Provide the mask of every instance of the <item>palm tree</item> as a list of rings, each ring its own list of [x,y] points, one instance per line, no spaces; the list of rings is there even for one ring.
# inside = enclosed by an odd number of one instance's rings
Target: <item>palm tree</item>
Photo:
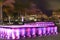
[[[13,5],[15,2],[15,0],[7,0],[3,2],[3,12],[5,12],[8,17],[9,20],[10,20],[11,15],[14,10],[14,5]],[[11,21],[9,21],[9,22],[10,22]]]
[[[16,2],[13,0],[11,2],[8,0],[6,1],[4,1],[3,4],[4,8],[3,6],[3,11],[6,12],[6,13],[8,17],[11,13],[9,12],[12,12],[14,9],[14,5],[12,3]],[[9,15],[9,13],[10,13],[10,14]]]
[[[2,25],[2,4],[3,0],[0,0],[0,22]]]

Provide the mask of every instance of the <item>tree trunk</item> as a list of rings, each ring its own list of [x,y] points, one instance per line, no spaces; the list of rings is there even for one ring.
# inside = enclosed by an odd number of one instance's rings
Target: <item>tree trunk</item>
[[[3,20],[2,15],[2,3],[0,1],[0,24],[4,23],[3,22],[3,21],[2,18]]]
[[[10,21],[11,17],[9,15],[8,19],[9,21],[9,25],[11,23],[11,19]]]

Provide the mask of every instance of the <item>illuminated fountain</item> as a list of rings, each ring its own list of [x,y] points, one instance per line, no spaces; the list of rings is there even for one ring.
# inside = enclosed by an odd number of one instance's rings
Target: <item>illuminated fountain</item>
[[[18,25],[0,25],[0,38],[7,39],[20,39],[21,37],[25,38],[26,37],[33,37],[40,36],[40,37],[44,35],[44,36],[51,35],[58,34],[57,30],[57,26],[54,26],[56,25],[52,22],[38,22],[30,24]],[[37,34],[37,35],[36,36],[36,34]]]

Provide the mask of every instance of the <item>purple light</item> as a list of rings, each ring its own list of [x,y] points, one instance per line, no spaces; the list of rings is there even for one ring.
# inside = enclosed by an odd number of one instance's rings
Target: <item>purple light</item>
[[[25,29],[23,28],[21,29],[20,30],[21,35],[20,33],[20,35],[24,37],[25,37]]]
[[[50,34],[50,27],[47,27],[47,34],[51,35]]]
[[[12,34],[12,39],[15,39],[15,36],[13,31]]]
[[[54,31],[57,35],[58,34],[57,27],[58,26],[54,27]]]
[[[38,28],[38,35],[42,36],[42,28]]]
[[[17,38],[15,39],[19,39],[20,37],[20,33],[19,29],[16,29],[15,32],[16,32],[16,36]]]
[[[10,29],[6,29],[7,37],[7,39],[10,39],[11,33],[12,35],[12,30]]]
[[[54,31],[54,27],[50,27],[50,31],[53,35]]]
[[[27,25],[26,23],[25,25],[11,25],[11,26],[7,26],[5,25],[4,26],[3,25],[1,27],[5,27],[5,28],[0,28],[0,38],[6,38],[6,39],[9,39],[12,38],[12,39],[19,39],[22,36],[22,37],[26,37],[26,34],[28,37],[31,37],[32,34],[34,38],[36,36],[36,32],[39,36],[43,36],[44,33],[44,36],[48,34],[50,35],[55,33],[56,34],[59,33],[57,32],[57,26],[54,27],[52,26],[53,24],[52,22],[49,23],[49,22],[47,22],[45,23],[45,22],[38,22],[34,24],[34,23],[30,25],[30,24]],[[13,29],[6,28],[6,27],[9,27]],[[29,27],[28,29],[27,27]],[[15,27],[16,29],[14,29]],[[51,25],[49,26],[49,25]],[[37,27],[39,27],[37,28]],[[22,35],[20,36],[20,35]],[[51,27],[50,27],[51,26]],[[19,27],[19,28],[18,28]]]
[[[32,30],[29,28],[27,28],[26,33],[27,31],[27,36],[30,37],[31,37],[30,31]]]
[[[43,29],[42,27],[43,33],[46,37],[46,31],[47,31],[45,27]]]
[[[36,28],[32,28],[31,32],[32,30],[32,34],[35,38],[36,34]]]

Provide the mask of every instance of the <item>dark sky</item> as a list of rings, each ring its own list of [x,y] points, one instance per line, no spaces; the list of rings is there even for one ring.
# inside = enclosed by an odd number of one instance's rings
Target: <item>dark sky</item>
[[[44,13],[48,15],[48,16],[52,15],[51,11],[49,10],[48,9],[50,5],[49,4],[47,0],[32,0],[37,4],[38,8],[40,8],[43,12]]]
[[[52,10],[59,10],[60,8],[60,0],[32,0],[37,3],[37,5],[43,12],[49,16],[52,15]]]
[[[51,10],[59,10],[60,8],[60,0],[29,0],[32,1],[36,3],[38,8],[40,8],[43,12],[44,13],[51,15],[49,14],[51,14]],[[21,0],[25,2],[25,1],[29,1],[27,0]]]
[[[48,11],[48,9],[51,10],[56,10],[60,9],[60,0],[31,0],[35,2],[36,2],[39,8],[47,9]]]

